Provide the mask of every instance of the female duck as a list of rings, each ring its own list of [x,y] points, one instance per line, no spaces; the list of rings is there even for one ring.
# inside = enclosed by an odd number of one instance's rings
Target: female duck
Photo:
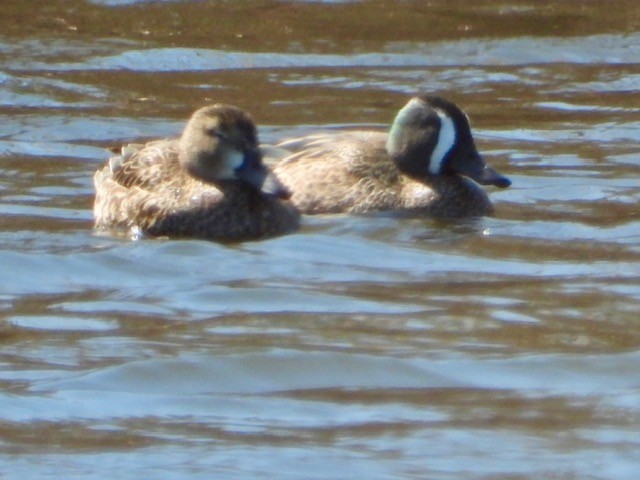
[[[282,183],[292,191],[291,202],[303,213],[313,214],[346,212],[361,213],[380,211],[400,211],[411,214],[444,217],[480,216],[492,214],[492,206],[485,192],[469,178],[482,185],[508,187],[511,182],[486,164],[476,149],[467,117],[455,104],[438,96],[422,96],[411,99],[398,113],[388,134],[374,131],[355,131],[314,135],[285,141],[277,145],[278,153],[287,152],[288,156],[276,165],[274,172]]]
[[[259,152],[256,128],[248,114],[233,106],[217,104],[199,109],[192,115],[179,139],[160,140],[141,145],[126,145],[120,154],[110,159],[107,166],[97,171],[94,177],[96,192],[94,207],[95,227],[102,229],[125,229],[132,233],[140,233],[153,236],[190,237],[226,241],[236,241],[284,234],[297,228],[299,215],[292,206],[279,200],[289,198],[289,192],[265,167]]]

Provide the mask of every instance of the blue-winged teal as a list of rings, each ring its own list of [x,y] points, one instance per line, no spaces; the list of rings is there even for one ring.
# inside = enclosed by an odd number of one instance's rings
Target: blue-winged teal
[[[160,140],[141,145],[128,145],[122,148],[121,154],[111,158],[106,167],[97,171],[94,177],[96,192],[94,207],[95,226],[100,229],[120,229],[152,236],[191,237],[223,241],[233,241],[272,236],[289,232],[297,228],[300,216],[293,206],[281,200],[289,197],[290,193],[264,165],[259,150],[256,128],[249,114],[233,106],[216,104],[199,109],[192,115],[179,139]]]
[[[486,164],[476,149],[467,117],[455,104],[437,96],[414,97],[399,111],[388,133],[372,131],[351,131],[313,135],[284,141],[275,147],[280,157],[288,155],[275,166],[274,172],[282,183],[292,191],[291,202],[303,213],[311,214],[344,212],[359,213],[382,211],[396,211],[410,214],[443,217],[479,216],[492,214],[492,205],[483,189],[470,179],[482,185],[508,187],[511,182]]]

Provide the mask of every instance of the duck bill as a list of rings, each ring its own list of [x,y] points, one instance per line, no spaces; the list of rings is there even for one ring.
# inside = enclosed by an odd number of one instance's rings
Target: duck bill
[[[511,186],[511,181],[507,178],[485,163],[482,157],[478,154],[474,161],[462,162],[462,164],[457,166],[456,171],[469,177],[481,185],[489,185],[504,188]]]
[[[291,193],[269,169],[262,163],[262,159],[260,154],[257,150],[254,152],[249,152],[245,155],[245,159],[242,165],[235,170],[236,177],[245,181],[261,192],[282,199],[290,199]]]
[[[267,174],[263,181],[261,190],[262,192],[276,197],[285,200],[290,198],[292,194],[290,190],[282,184],[280,180],[270,171],[265,168],[267,170]]]
[[[511,181],[506,177],[502,175],[495,170],[491,166],[485,165],[482,169],[479,175],[475,177],[470,177],[478,183],[482,185],[492,185],[501,188],[506,188],[511,185]]]

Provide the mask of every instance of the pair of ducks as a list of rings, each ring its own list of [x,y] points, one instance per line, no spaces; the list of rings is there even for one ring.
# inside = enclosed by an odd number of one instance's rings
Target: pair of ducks
[[[299,214],[356,213],[395,211],[417,216],[448,217],[491,215],[492,207],[486,193],[476,184],[508,187],[511,182],[486,164],[476,149],[467,117],[454,103],[437,96],[419,96],[411,99],[397,114],[388,133],[373,131],[350,131],[313,135],[287,140],[270,149],[277,161],[272,171],[265,166],[254,123],[247,113],[234,106],[218,104],[199,109],[192,115],[179,139],[161,140],[141,145],[128,145],[94,176],[96,195],[94,207],[95,226],[100,229],[120,229],[152,236],[188,237],[224,241],[236,241],[273,236],[290,232],[299,227]]]

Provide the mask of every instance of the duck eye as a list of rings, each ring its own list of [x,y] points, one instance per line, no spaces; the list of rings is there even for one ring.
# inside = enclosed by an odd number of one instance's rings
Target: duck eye
[[[216,128],[210,128],[206,130],[206,132],[209,136],[217,138],[221,140],[228,141],[229,141],[229,139],[227,135],[223,132]]]

